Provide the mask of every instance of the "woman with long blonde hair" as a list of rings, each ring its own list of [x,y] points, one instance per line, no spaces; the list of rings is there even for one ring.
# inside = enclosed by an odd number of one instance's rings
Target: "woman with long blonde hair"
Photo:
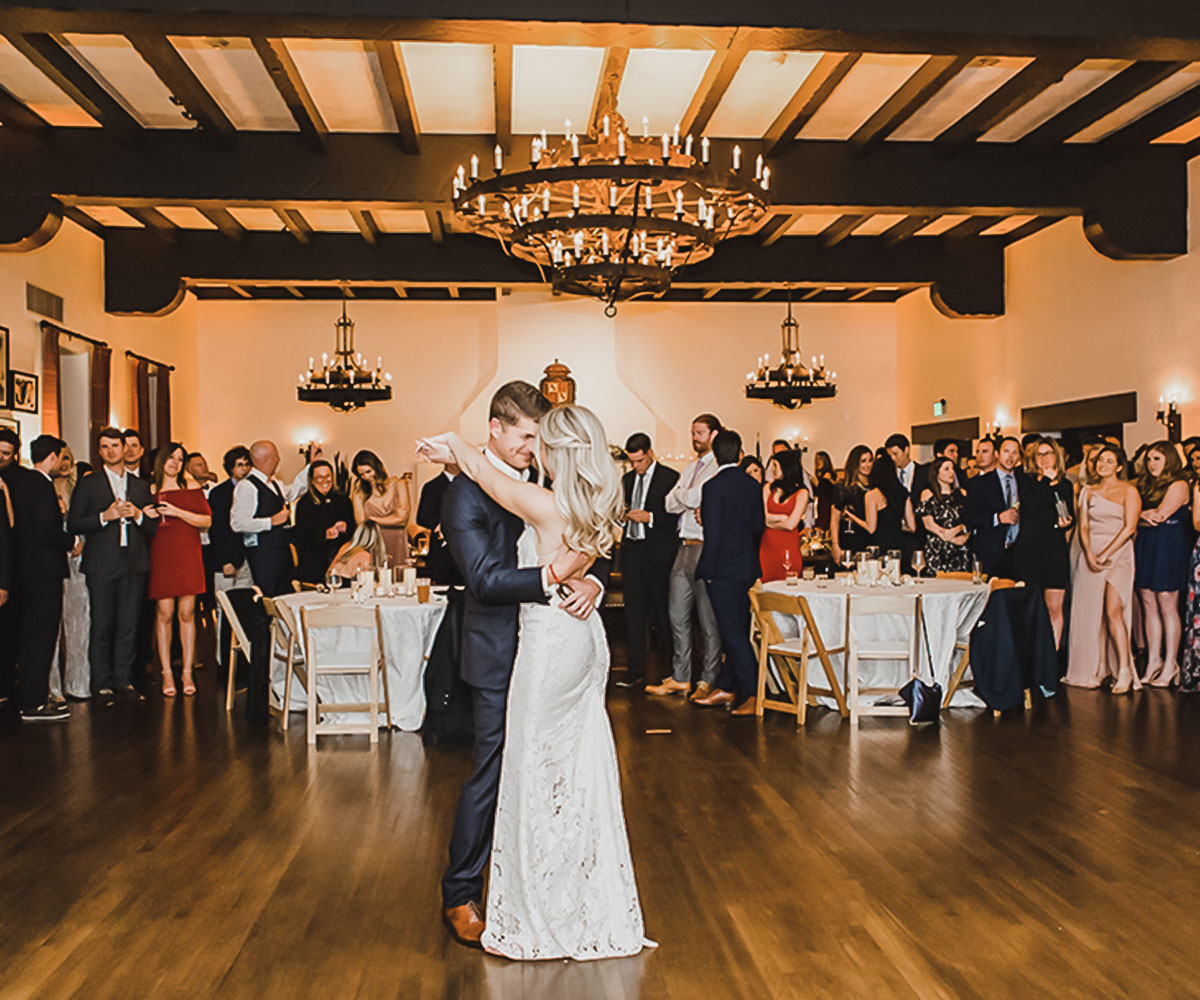
[[[553,604],[520,604],[518,645],[509,686],[484,929],[479,940],[487,951],[514,959],[599,958],[636,954],[647,944],[621,804],[618,768],[604,697],[610,662],[604,627],[597,613],[579,619]],[[566,404],[550,410],[527,429],[540,435],[541,466],[553,480],[552,490],[526,481],[490,448],[486,456],[454,432],[419,442],[419,452],[430,461],[455,464],[492,499],[527,524],[516,546],[520,567],[542,566],[550,592],[560,590],[563,581],[583,574],[595,559],[609,556],[623,511],[622,485],[599,419],[587,408]],[[448,524],[447,538],[458,559],[467,548]],[[473,567],[463,565],[470,588]]]

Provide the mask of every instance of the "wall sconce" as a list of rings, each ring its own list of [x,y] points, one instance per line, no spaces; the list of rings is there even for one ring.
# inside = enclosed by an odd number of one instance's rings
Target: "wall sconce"
[[[313,460],[314,453],[319,452],[322,446],[322,442],[318,441],[310,440],[299,446],[298,450],[299,454],[303,456],[306,465],[310,465]]]
[[[1171,443],[1179,443],[1182,439],[1182,417],[1178,407],[1177,401],[1173,398],[1168,401],[1164,401],[1164,397],[1160,396],[1158,400],[1158,407],[1155,419],[1166,427],[1168,439]]]

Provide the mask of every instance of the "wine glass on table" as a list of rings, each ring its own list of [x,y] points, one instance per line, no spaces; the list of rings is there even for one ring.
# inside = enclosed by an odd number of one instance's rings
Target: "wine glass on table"
[[[912,565],[917,583],[921,583],[925,562],[923,550],[918,549],[913,551],[911,559]]]
[[[790,549],[785,549],[783,560],[783,565],[785,572],[786,585],[790,587],[795,586],[797,582],[797,576],[792,567],[793,565]]]

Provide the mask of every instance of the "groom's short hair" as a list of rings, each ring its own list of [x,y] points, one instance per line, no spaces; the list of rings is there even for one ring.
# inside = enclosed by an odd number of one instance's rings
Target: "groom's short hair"
[[[742,439],[736,431],[722,428],[718,433],[713,443],[712,449],[718,465],[726,465],[739,462],[742,452]]]
[[[523,417],[538,422],[553,406],[536,387],[524,381],[516,380],[501,386],[492,397],[490,408],[489,419],[497,419],[505,425],[514,425]]]

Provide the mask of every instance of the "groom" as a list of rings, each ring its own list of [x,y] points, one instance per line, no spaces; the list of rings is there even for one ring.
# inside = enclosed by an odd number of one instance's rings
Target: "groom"
[[[505,732],[507,695],[517,647],[519,606],[523,603],[547,603],[550,590],[543,568],[517,568],[517,541],[525,526],[520,519],[494,502],[469,478],[460,474],[447,489],[442,508],[442,531],[467,587],[461,649],[460,677],[471,689],[474,718],[473,773],[464,785],[459,801],[449,851],[449,864],[442,881],[444,919],[460,943],[477,947],[485,926],[482,908],[484,873],[490,854]],[[496,468],[515,479],[529,478],[538,436],[538,422],[552,407],[535,387],[521,380],[504,384],[491,399],[488,444],[484,454]],[[595,609],[603,588],[600,580],[590,577],[565,583],[570,592],[561,607],[577,618],[586,619]],[[593,571],[607,577],[607,563],[597,564]]]

